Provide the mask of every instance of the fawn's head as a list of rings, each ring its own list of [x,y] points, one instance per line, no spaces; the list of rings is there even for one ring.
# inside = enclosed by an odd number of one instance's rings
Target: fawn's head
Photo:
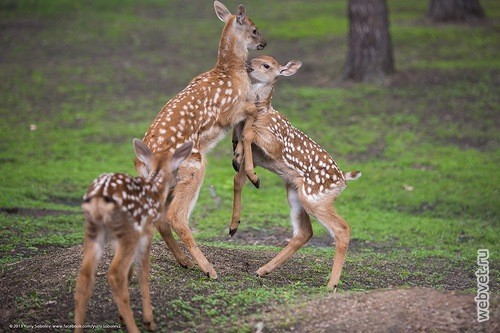
[[[170,190],[176,183],[176,179],[177,171],[180,165],[190,154],[193,146],[193,142],[186,142],[170,156],[167,154],[157,158],[145,144],[140,139],[134,139],[133,141],[134,149],[137,159],[144,164],[149,172],[148,179],[153,182],[158,181],[163,188],[159,194],[161,203],[165,201]]]
[[[216,14],[220,20],[226,23],[223,34],[231,39],[235,38],[230,42],[244,45],[246,49],[262,50],[268,44],[262,36],[261,36],[252,20],[246,15],[245,7],[241,4],[238,6],[237,13],[233,16],[227,8],[227,7],[218,1],[214,1],[214,7]]]
[[[259,101],[267,100],[271,97],[274,84],[278,76],[292,76],[303,64],[297,60],[292,60],[282,66],[272,57],[263,55],[255,58],[247,62],[247,69],[251,82],[251,91],[253,96]]]

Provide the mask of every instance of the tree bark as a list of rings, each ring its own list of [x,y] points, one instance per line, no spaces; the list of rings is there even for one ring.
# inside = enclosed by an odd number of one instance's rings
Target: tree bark
[[[430,0],[428,15],[435,22],[454,22],[475,21],[483,19],[485,15],[484,11],[480,4],[479,0]]]
[[[343,79],[361,82],[368,82],[379,83],[383,82],[386,76],[395,72],[391,39],[389,29],[388,10],[387,12],[386,0],[349,0],[349,5],[348,14],[350,23],[349,40],[349,49],[343,72]]]

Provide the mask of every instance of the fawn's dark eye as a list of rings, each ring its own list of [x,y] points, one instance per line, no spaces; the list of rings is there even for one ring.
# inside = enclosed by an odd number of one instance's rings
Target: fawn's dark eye
[[[253,29],[252,33],[255,34],[257,34],[257,29]]]
[[[264,66],[263,67],[267,69],[271,68],[270,67],[270,65],[266,63],[262,65]]]

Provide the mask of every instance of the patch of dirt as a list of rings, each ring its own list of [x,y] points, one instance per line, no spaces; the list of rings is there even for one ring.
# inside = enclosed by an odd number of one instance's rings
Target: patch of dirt
[[[241,245],[261,245],[281,247],[285,247],[290,241],[293,235],[291,228],[277,227],[279,228],[258,229],[248,228],[241,231],[237,231],[233,237],[220,237],[211,239],[210,241],[218,241]],[[386,243],[375,243],[367,241],[361,241],[357,239],[351,239],[349,245],[349,252],[357,253],[363,250],[369,249],[375,252],[388,253],[394,249],[394,244]],[[322,234],[320,235],[314,235],[307,243],[304,247],[329,248],[333,249],[334,245],[333,238],[327,234]]]
[[[256,313],[264,314],[264,332],[295,331],[299,332],[364,331],[371,327],[378,331],[396,332],[403,331],[476,331],[493,332],[495,321],[491,321],[481,328],[474,319],[476,313],[473,295],[419,288],[382,290],[367,292],[350,292],[360,284],[374,289],[400,285],[426,287],[437,285],[435,281],[427,278],[438,270],[448,282],[443,288],[453,290],[466,290],[474,288],[475,277],[471,269],[458,266],[448,267],[445,262],[428,258],[425,265],[421,263],[381,263],[348,261],[344,270],[342,290],[337,294],[310,300],[302,303],[277,306],[280,302],[263,305],[250,305],[244,309],[244,315],[238,316],[241,326],[261,327],[252,316]],[[299,253],[266,278],[259,278],[253,275],[256,269],[271,259],[279,249],[275,251],[228,249],[204,245],[200,247],[219,274],[219,280],[207,280],[197,268],[187,269],[179,267],[161,240],[153,243],[151,281],[152,298],[157,322],[163,331],[208,331],[211,326],[210,318],[203,316],[203,302],[197,301],[193,297],[211,297],[214,293],[223,290],[229,295],[264,286],[269,291],[299,283],[309,288],[324,287],[331,268],[331,258],[325,258]],[[46,255],[41,255],[2,267],[0,278],[0,331],[12,324],[21,323],[28,325],[72,325],[74,307],[73,296],[76,275],[81,262],[81,245],[72,248],[52,250]],[[87,324],[104,324],[117,323],[118,314],[107,281],[107,273],[112,253],[109,247],[98,267],[94,289],[87,315]],[[136,318],[140,316],[140,294],[135,276],[130,287],[132,305]],[[498,311],[498,298],[491,293],[491,315],[494,319]],[[422,269],[424,273],[405,276],[396,273],[405,270],[412,271]],[[216,307],[217,312],[225,315],[227,310],[223,304]],[[189,312],[179,311],[179,304],[188,304]],[[359,243],[360,250],[367,244]],[[492,284],[490,290],[497,288]]]
[[[496,297],[491,300],[495,305],[490,314],[490,320],[482,323],[477,323],[476,306],[473,295],[453,292],[445,292],[427,288],[408,288],[371,291],[366,293],[352,292],[337,294],[306,302],[297,308],[282,310],[278,310],[272,314],[273,319],[266,323],[255,324],[263,328],[262,332],[313,332],[318,333],[325,332],[432,332],[499,332],[499,321],[494,319],[500,315],[498,304],[500,298]]]

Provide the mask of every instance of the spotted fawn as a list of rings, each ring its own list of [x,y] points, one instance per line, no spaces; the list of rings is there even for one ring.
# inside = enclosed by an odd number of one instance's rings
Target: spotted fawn
[[[254,163],[277,174],[284,180],[289,204],[291,208],[290,216],[293,227],[293,237],[286,247],[274,258],[256,272],[260,277],[270,273],[286,261],[312,237],[312,228],[309,215],[314,216],[330,233],[335,241],[335,252],[333,265],[328,287],[336,290],[344,263],[350,238],[350,229],[346,221],[337,214],[333,205],[334,201],[346,187],[347,181],[359,178],[362,174],[358,171],[342,172],[332,157],[327,152],[300,130],[292,126],[285,116],[275,111],[271,104],[271,100],[275,83],[278,76],[291,76],[302,66],[301,62],[292,60],[282,67],[274,58],[267,56],[261,56],[251,60],[248,65],[249,74],[252,83],[251,90],[258,112],[255,118],[250,118],[244,123],[235,128],[233,140],[236,144],[233,164],[239,170],[234,179],[234,193],[233,212],[229,235],[234,235],[240,222],[241,208],[241,193],[246,177],[255,179]]]

